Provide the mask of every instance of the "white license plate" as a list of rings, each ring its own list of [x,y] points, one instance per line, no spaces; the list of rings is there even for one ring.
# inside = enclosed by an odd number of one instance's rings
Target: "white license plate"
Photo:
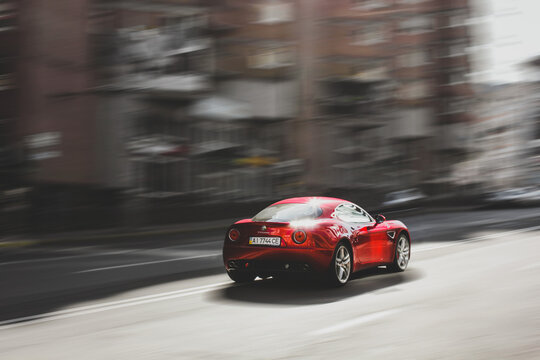
[[[249,244],[252,245],[256,245],[275,246],[280,246],[281,242],[281,238],[279,237],[250,237],[249,240]]]

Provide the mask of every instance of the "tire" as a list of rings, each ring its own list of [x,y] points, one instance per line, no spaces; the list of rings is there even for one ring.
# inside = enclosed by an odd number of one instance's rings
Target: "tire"
[[[401,234],[396,242],[394,260],[387,268],[392,272],[403,272],[407,268],[410,258],[410,242],[408,238],[405,234]]]
[[[245,283],[250,282],[254,280],[256,276],[253,274],[249,272],[239,271],[227,271],[228,276],[235,282],[238,283]]]
[[[352,270],[352,253],[350,249],[344,242],[340,242],[336,247],[332,260],[329,271],[329,280],[332,286],[342,286],[346,284],[349,280],[351,276]]]

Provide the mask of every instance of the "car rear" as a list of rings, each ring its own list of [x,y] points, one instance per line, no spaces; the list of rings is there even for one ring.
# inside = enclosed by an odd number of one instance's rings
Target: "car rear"
[[[273,208],[273,206],[267,208],[253,218],[237,222],[228,229],[224,244],[223,253],[224,263],[227,271],[247,271],[259,274],[273,274],[277,272],[304,272],[323,271],[328,268],[334,251],[327,246],[327,236],[324,224],[324,219],[319,219],[323,212],[319,207],[308,207],[303,204],[279,204],[280,206]]]

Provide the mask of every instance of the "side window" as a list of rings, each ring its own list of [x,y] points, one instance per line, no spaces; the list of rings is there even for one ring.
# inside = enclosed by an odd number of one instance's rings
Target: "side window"
[[[341,220],[345,222],[352,222],[356,223],[361,222],[370,222],[371,220],[368,214],[364,210],[353,204],[346,203],[338,206],[335,211],[337,217]]]

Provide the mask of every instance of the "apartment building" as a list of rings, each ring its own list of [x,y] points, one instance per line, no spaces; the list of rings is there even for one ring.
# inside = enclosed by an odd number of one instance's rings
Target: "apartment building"
[[[219,6],[210,2],[198,1],[104,1],[94,5],[93,28],[95,43],[104,63],[98,66],[101,83],[95,88],[100,95],[100,111],[97,118],[102,127],[101,139],[108,145],[102,148],[104,157],[109,154],[102,170],[110,186],[132,189],[130,193],[149,198],[195,198],[200,202],[270,198],[296,193],[301,185],[299,178],[302,162],[289,151],[286,144],[288,123],[296,116],[298,95],[293,70],[296,65],[292,10],[289,3],[272,4],[269,9],[264,2],[247,5],[237,1],[220,2]]]
[[[406,0],[371,1],[367,0],[339,0],[326,3],[326,8],[320,19],[321,34],[318,75],[321,93],[318,110],[322,118],[321,127],[334,132],[326,153],[325,169],[332,168],[332,175],[325,178],[327,186],[369,188],[364,192],[372,193],[378,189],[383,192],[413,187],[422,187],[434,192],[451,186],[451,169],[454,164],[461,162],[468,152],[463,124],[471,121],[471,97],[473,93],[468,81],[469,65],[467,50],[471,40],[466,22],[469,14],[469,1]],[[336,109],[337,101],[341,109]]]
[[[30,0],[20,10],[20,24],[25,30],[18,42],[21,56],[17,86],[20,91],[20,107],[15,128],[24,153],[26,179],[51,197],[41,202],[67,205],[103,198],[103,205],[120,196],[144,202],[167,201],[190,203],[267,200],[309,192],[371,198],[374,207],[388,191],[419,187],[435,192],[451,189],[453,167],[466,159],[470,151],[463,125],[471,121],[468,48],[469,44],[469,1],[411,0],[252,0],[125,0],[62,0],[50,5]],[[9,56],[2,55],[2,97],[13,92]],[[2,113],[2,125],[12,115]],[[3,50],[10,42],[2,42]]]

